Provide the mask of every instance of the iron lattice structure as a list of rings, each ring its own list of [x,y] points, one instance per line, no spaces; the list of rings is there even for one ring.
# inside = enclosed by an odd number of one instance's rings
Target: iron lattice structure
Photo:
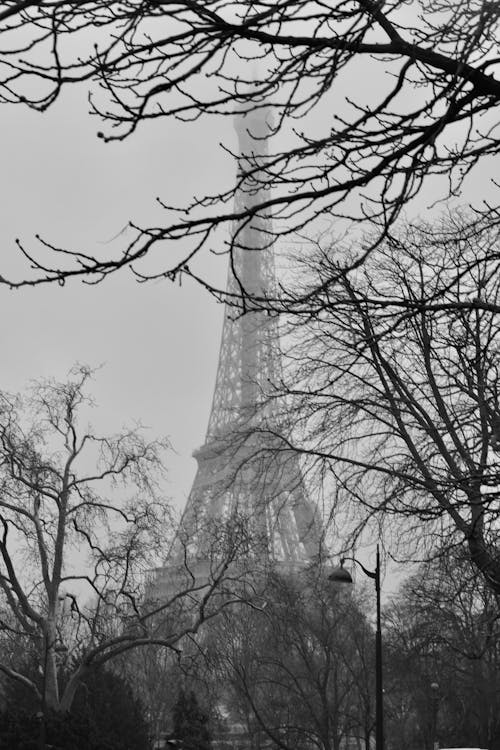
[[[197,472],[169,558],[163,571],[187,561],[191,568],[211,559],[218,528],[236,523],[245,525],[248,539],[248,554],[267,564],[283,564],[290,567],[302,566],[319,557],[321,530],[314,507],[307,497],[297,454],[289,450],[279,435],[279,406],[273,395],[271,385],[280,381],[281,362],[277,319],[263,311],[251,310],[244,314],[228,305],[224,322],[214,394],[205,443],[194,455],[198,462]],[[245,292],[257,297],[272,292],[275,284],[274,257],[271,225],[265,216],[256,216],[245,224],[234,228],[227,285],[228,298]],[[241,156],[240,167],[252,167],[254,174],[241,182],[236,201],[236,210],[263,198],[257,170],[266,166],[266,118],[255,114],[237,119],[236,126]]]

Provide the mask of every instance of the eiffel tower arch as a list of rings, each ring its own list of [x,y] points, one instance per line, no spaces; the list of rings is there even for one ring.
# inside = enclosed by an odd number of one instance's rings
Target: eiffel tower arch
[[[276,318],[252,305],[251,298],[271,294],[275,286],[274,254],[272,225],[265,215],[254,215],[251,219],[234,227],[226,288],[229,300],[249,294],[249,309],[243,315],[237,307],[226,306],[214,393],[205,442],[194,454],[198,467],[176,537],[164,566],[155,570],[150,589],[159,600],[163,591],[171,590],[173,570],[186,564],[197,579],[208,578],[217,530],[237,524],[240,531],[245,528],[248,544],[247,556],[266,566],[280,566],[291,571],[303,568],[319,558],[321,547],[321,525],[316,508],[307,495],[297,454],[289,450],[279,435],[279,408],[272,396],[272,384],[280,381],[281,366],[278,323]],[[239,143],[241,181],[235,201],[236,211],[266,198],[259,181],[259,170],[266,168],[268,126],[265,109],[236,118],[235,125]]]

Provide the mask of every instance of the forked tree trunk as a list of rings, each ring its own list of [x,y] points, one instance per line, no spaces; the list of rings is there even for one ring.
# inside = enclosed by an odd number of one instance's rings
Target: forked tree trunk
[[[77,690],[83,679],[88,673],[90,671],[88,667],[80,665],[77,670],[73,673],[68,682],[61,697],[59,704],[59,711],[64,712],[69,712],[71,708]]]

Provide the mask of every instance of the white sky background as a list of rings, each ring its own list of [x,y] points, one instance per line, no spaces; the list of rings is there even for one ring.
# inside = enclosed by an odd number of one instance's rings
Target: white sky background
[[[190,453],[203,443],[215,379],[223,310],[205,291],[191,283],[180,287],[167,281],[138,284],[126,269],[94,287],[71,281],[63,288],[54,285],[12,292],[0,285],[1,344],[0,388],[10,391],[23,390],[30,379],[48,375],[63,379],[76,361],[94,366],[104,364],[92,388],[98,404],[92,419],[102,433],[111,433],[136,420],[151,428],[151,436],[168,435],[177,454],[169,456],[170,483],[165,492],[182,509],[197,466]],[[162,212],[155,204],[155,197],[177,205],[231,183],[236,166],[219,145],[220,140],[235,149],[236,138],[230,118],[202,119],[189,125],[165,119],[146,123],[124,142],[105,143],[95,135],[102,125],[98,119],[89,117],[85,88],[69,89],[48,112],[41,114],[20,107],[0,106],[0,161],[1,249],[0,272],[22,273],[14,240],[19,236],[27,247],[36,252],[36,232],[56,244],[91,254],[108,254],[124,245],[126,236],[109,243],[131,219],[142,225],[161,224]],[[498,170],[492,162],[475,170],[469,180],[467,195],[476,199],[489,191],[488,180]],[[358,100],[371,95],[373,83],[367,75],[362,85],[356,80]],[[208,257],[204,262],[213,269],[216,263],[219,283],[225,283],[225,262]],[[433,196],[427,193],[418,200],[421,211],[432,202]]]
[[[104,364],[92,388],[99,406],[92,419],[107,434],[136,419],[151,428],[151,436],[168,435],[179,456],[170,457],[172,486],[166,489],[181,507],[189,490],[195,466],[190,452],[203,442],[215,377],[223,308],[191,282],[180,287],[167,281],[138,284],[126,269],[98,286],[86,286],[80,282],[14,291],[0,286],[1,348],[0,388],[12,391],[22,390],[30,379],[43,376],[62,378],[76,361],[95,366]],[[22,273],[14,239],[19,236],[29,249],[37,251],[36,233],[61,246],[107,255],[123,246],[127,235],[110,242],[130,220],[161,223],[162,210],[155,205],[155,197],[177,204],[213,187],[216,180],[233,178],[233,163],[217,145],[223,133],[234,147],[236,138],[230,121],[184,124],[164,121],[147,124],[126,142],[105,144],[95,136],[100,122],[88,116],[85,90],[71,90],[48,113],[40,114],[18,107],[0,107],[1,138],[0,142],[1,270]],[[225,280],[225,263],[211,258],[217,265],[221,283]]]

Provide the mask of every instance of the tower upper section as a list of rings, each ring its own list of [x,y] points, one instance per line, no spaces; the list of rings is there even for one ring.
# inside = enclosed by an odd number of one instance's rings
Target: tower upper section
[[[207,433],[207,442],[215,439],[241,421],[247,421],[264,406],[270,384],[275,382],[280,373],[279,335],[276,319],[257,309],[252,299],[272,295],[275,285],[272,223],[263,211],[255,213],[234,227],[230,244],[227,289],[229,298],[235,300],[235,307],[226,306],[214,396]],[[268,111],[264,109],[237,118],[235,125],[239,143],[239,185],[236,197],[236,212],[266,200],[260,176],[265,169],[268,156],[267,141],[270,132]],[[243,315],[242,306],[248,309]]]
[[[289,449],[279,436],[278,411],[272,390],[281,377],[281,360],[277,317],[268,315],[258,303],[259,299],[272,294],[275,285],[273,234],[272,225],[264,207],[234,226],[230,243],[227,291],[237,304],[226,305],[215,388],[205,444],[195,453],[198,469],[171,552],[170,560],[179,564],[188,560],[192,570],[192,560],[206,570],[226,534],[232,539],[236,528],[243,534],[246,560],[285,564],[292,567],[310,563],[319,553],[321,530],[314,508],[307,498],[298,455]],[[253,205],[261,205],[267,199],[260,176],[266,168],[268,124],[266,110],[239,117],[236,124],[240,150],[239,169],[239,187],[236,198],[236,212]]]

